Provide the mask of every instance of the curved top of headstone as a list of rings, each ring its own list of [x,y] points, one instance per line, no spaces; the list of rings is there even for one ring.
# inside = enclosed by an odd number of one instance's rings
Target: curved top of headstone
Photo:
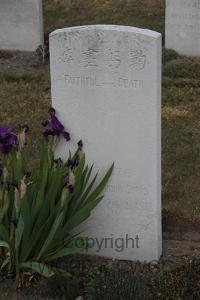
[[[112,31],[127,32],[132,33],[139,34],[147,36],[154,38],[157,38],[161,36],[161,34],[155,31],[154,31],[147,29],[143,29],[135,27],[130,26],[118,25],[86,25],[82,26],[68,27],[66,28],[58,29],[54,31],[50,34],[50,38],[51,37],[55,35],[70,32],[75,31],[79,31],[98,30],[102,30],[107,31],[105,30]]]

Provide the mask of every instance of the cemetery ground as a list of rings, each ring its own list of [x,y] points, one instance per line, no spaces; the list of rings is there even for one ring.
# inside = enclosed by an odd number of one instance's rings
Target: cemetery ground
[[[32,286],[17,293],[18,299],[34,299],[39,296],[48,299],[66,299],[73,299],[80,295],[87,297],[91,295],[89,299],[110,299],[105,296],[120,290],[123,299],[130,299],[125,294],[128,289],[138,295],[136,299],[147,299],[144,293],[152,294],[153,299],[198,299],[200,295],[200,262],[198,258],[200,253],[200,204],[199,200],[200,188],[199,181],[200,171],[200,123],[199,119],[200,111],[200,58],[189,58],[180,56],[173,51],[163,49],[163,74],[162,107],[162,192],[163,218],[164,258],[167,264],[152,265],[139,270],[138,275],[140,280],[133,276],[134,263],[126,262],[115,262],[104,259],[79,256],[71,259],[71,262],[61,262],[76,275],[70,281],[60,278],[55,278],[48,280],[35,278]],[[1,51],[0,56],[0,119],[2,123],[9,125],[19,124],[23,121],[27,122],[30,127],[31,148],[27,146],[33,158],[30,167],[37,168],[38,159],[36,150],[40,147],[40,142],[42,129],[39,125],[43,119],[50,105],[50,86],[48,58],[42,64],[42,58],[39,52],[33,56],[23,53]],[[158,0],[141,1],[99,0],[86,1],[80,0],[44,0],[45,28],[46,34],[57,28],[77,25],[102,23],[107,24],[120,24],[152,29],[164,33],[164,1]],[[4,299],[9,287],[9,282],[1,281],[0,286],[0,299]],[[128,287],[123,284],[123,277],[128,283]],[[35,288],[37,282],[40,288]]]

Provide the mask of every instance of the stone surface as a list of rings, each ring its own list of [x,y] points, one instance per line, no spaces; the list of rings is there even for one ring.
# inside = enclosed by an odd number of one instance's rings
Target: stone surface
[[[42,0],[0,0],[0,49],[9,50],[34,51],[39,47],[37,46],[43,45],[43,27],[42,4]]]
[[[59,117],[70,132],[72,137],[70,144],[62,143],[58,150],[58,155],[65,158],[70,147],[75,149],[77,140],[83,139],[87,158],[100,170],[100,175],[104,174],[113,161],[116,163],[114,173],[105,191],[105,197],[86,222],[81,226],[80,230],[90,237],[90,253],[121,259],[136,260],[149,260],[158,259],[161,253],[161,197],[160,188],[161,184],[160,163],[161,158],[160,141],[161,126],[160,121],[161,79],[161,34],[152,31],[123,26],[101,25],[61,29],[53,32],[50,37],[51,76],[53,105],[56,109]]]
[[[183,55],[194,56],[200,56],[200,0],[166,0],[166,15],[165,44],[166,48],[175,49],[179,54]]]

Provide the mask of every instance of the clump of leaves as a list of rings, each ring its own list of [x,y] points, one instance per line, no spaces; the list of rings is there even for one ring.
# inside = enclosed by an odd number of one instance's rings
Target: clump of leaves
[[[71,234],[72,230],[89,217],[91,212],[103,198],[102,193],[113,171],[113,164],[110,168],[100,183],[96,186],[97,173],[93,178],[92,174],[93,166],[86,166],[82,140],[78,142],[78,148],[74,155],[69,155],[65,162],[61,159],[55,159],[54,154],[55,150],[60,138],[64,138],[68,143],[70,136],[56,116],[56,111],[52,108],[50,110],[50,118],[42,123],[45,128],[44,135],[46,141],[44,149],[41,154],[39,171],[34,174],[27,172],[26,143],[26,136],[29,129],[26,124],[22,125],[19,133],[13,128],[0,126],[0,223],[0,254],[3,259],[1,265],[1,269],[7,269],[9,275],[13,275],[18,283],[25,272],[38,273],[46,277],[50,277],[57,273],[68,276],[71,274],[57,268],[50,267],[50,263],[56,259],[79,252],[87,246],[84,237],[80,244],[80,238]]]

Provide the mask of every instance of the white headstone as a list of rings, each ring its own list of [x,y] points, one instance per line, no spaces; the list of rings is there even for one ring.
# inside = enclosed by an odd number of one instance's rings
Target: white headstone
[[[105,191],[105,197],[81,228],[90,239],[91,253],[113,258],[132,260],[149,260],[158,259],[161,253],[161,197],[160,193],[161,181],[160,167],[161,155],[160,139],[161,125],[160,121],[161,83],[161,35],[156,32],[131,27],[107,25],[94,25],[88,26],[69,28],[54,31],[50,36],[51,76],[53,105],[56,109],[59,117],[67,129],[71,132],[72,140],[67,146],[62,142],[57,153],[62,157],[66,157],[68,150],[68,145],[72,149],[78,140],[82,139],[86,156],[100,171],[100,178],[109,167],[114,160],[115,164],[114,174]]]
[[[183,55],[194,56],[200,56],[200,0],[166,0],[166,13],[165,44],[166,48],[172,49],[176,50],[179,54]]]
[[[0,0],[0,49],[9,50],[34,51],[41,45],[43,46],[43,25],[42,4],[42,0]]]

